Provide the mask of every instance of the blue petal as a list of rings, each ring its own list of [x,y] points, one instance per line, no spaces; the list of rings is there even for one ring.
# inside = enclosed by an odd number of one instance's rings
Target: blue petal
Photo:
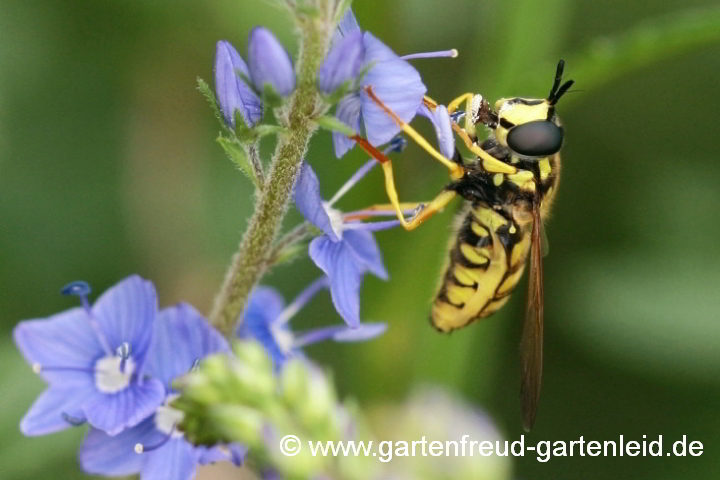
[[[136,375],[142,376],[145,361],[153,336],[153,324],[157,311],[157,301],[155,289],[152,283],[137,276],[130,276],[109,289],[97,300],[93,307],[93,313],[104,332],[113,351],[125,342],[130,344],[132,358],[136,366]]]
[[[310,256],[317,266],[322,269],[331,280],[331,297],[335,308],[349,326],[356,327],[360,324],[359,312],[360,308],[360,303],[359,299],[361,282],[364,271],[364,265],[358,264],[358,257],[345,241],[336,242],[325,235],[312,240],[309,249]]]
[[[281,365],[287,358],[286,353],[280,348],[270,327],[272,323],[284,309],[284,301],[281,295],[272,288],[259,286],[254,289],[251,295],[246,309],[243,315],[243,321],[237,331],[238,338],[245,339],[253,339],[261,343],[273,359],[275,365]],[[276,328],[289,331],[287,324]]]
[[[337,105],[336,110],[336,117],[358,133],[361,131],[360,114],[361,116],[362,100],[358,93],[345,96]],[[336,158],[340,158],[353,147],[355,142],[340,132],[333,132],[332,136]]]
[[[210,447],[210,448],[199,446],[201,447],[195,447],[195,450],[198,455],[198,463],[202,465],[212,464],[229,460],[231,455],[229,451],[227,451],[226,447]]]
[[[247,125],[253,126],[263,118],[263,105],[261,100],[237,73],[240,72],[249,78],[249,72],[245,63],[233,46],[227,41],[217,41],[214,72],[216,93],[217,99],[226,122],[231,127],[235,128],[235,109],[240,111]]]
[[[198,311],[189,305],[183,303],[163,310],[159,313],[155,325],[155,334],[154,343],[148,358],[147,373],[153,377],[163,382],[167,391],[171,392],[171,383],[174,378],[187,374],[196,361],[204,358],[213,353],[230,351],[229,345],[222,335],[212,328]]]
[[[154,413],[157,408],[162,404],[166,396],[165,388],[160,380],[153,379],[147,379],[141,384],[133,383],[127,388],[115,394],[96,393],[84,404],[83,409],[90,425],[104,431],[110,435],[116,435],[126,428],[133,427]]]
[[[270,287],[258,286],[252,291],[245,311],[243,317],[251,317],[256,318],[264,323],[270,323],[278,317],[285,308],[285,301],[281,294],[276,290]]]
[[[357,328],[346,328],[334,334],[332,338],[338,342],[357,342],[370,340],[384,333],[387,329],[387,324],[383,323],[363,323]]]
[[[367,65],[373,65],[362,81],[362,86],[372,86],[374,92],[379,99],[399,117],[408,124],[416,114],[422,103],[426,90],[419,74],[409,63],[401,59],[378,39],[366,32],[364,36],[364,42],[366,49],[365,61]],[[362,114],[368,141],[372,144],[377,146],[388,142],[402,130],[363,90],[360,94],[362,101]]]
[[[144,454],[145,459],[140,476],[141,480],[190,480],[194,477],[199,455],[192,446],[188,442],[181,438],[175,438],[170,440],[160,448],[151,452]]]
[[[326,94],[330,94],[345,83],[356,78],[363,64],[364,54],[364,49],[362,37],[362,33],[358,31],[350,34],[333,46],[317,73],[317,81],[318,89]]]
[[[75,419],[84,420],[85,416],[81,407],[94,393],[94,386],[88,381],[84,387],[77,384],[69,386],[51,386],[40,395],[20,422],[20,429],[23,434],[29,436],[43,435],[60,431],[72,426],[63,417],[64,413]]]
[[[240,444],[235,443],[228,445],[228,447],[230,454],[230,459],[233,464],[237,466],[243,465],[248,454],[249,449],[245,446]]]
[[[343,240],[351,246],[354,252],[361,260],[366,267],[374,274],[385,281],[389,278],[388,273],[384,265],[382,255],[373,235],[370,231],[349,229],[343,232]]]
[[[355,32],[359,32],[360,28],[356,18],[351,8],[348,8],[343,17],[338,24],[337,27],[338,32],[344,37],[349,35]]]
[[[429,119],[432,123],[435,129],[439,151],[446,157],[452,159],[455,152],[455,141],[452,129],[452,123],[446,107],[442,105],[438,105],[433,113],[428,107],[423,104],[417,112]]]
[[[262,27],[256,27],[250,32],[248,52],[250,77],[258,90],[263,91],[265,84],[270,84],[278,95],[289,96],[295,88],[295,76],[292,63],[289,54],[270,31]]]
[[[12,333],[16,345],[29,364],[38,364],[49,367],[70,367],[82,369],[88,369],[88,372],[72,371],[68,370],[42,372],[43,378],[51,384],[85,383],[92,379],[92,375],[89,370],[94,366],[94,362],[105,353],[91,325],[88,315],[83,308],[78,307],[52,316],[47,319],[24,321],[17,325]]]
[[[333,230],[331,220],[324,206],[320,193],[319,181],[315,173],[307,162],[303,162],[302,168],[295,185],[293,193],[293,197],[297,208],[308,221],[328,235],[337,240],[339,239]]]
[[[153,445],[160,443],[164,437],[155,427],[153,416],[135,427],[126,430],[115,436],[111,436],[97,429],[90,429],[79,451],[78,458],[82,470],[87,473],[109,476],[126,476],[141,472],[145,454],[136,454],[135,449],[136,444]]]

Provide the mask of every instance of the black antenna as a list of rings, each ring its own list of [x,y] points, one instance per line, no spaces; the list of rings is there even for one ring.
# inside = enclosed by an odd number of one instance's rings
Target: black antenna
[[[561,83],[564,70],[564,60],[560,59],[558,63],[556,71],[554,82],[550,92],[548,96],[548,100],[552,100],[555,96],[559,88]]]
[[[574,80],[569,80],[560,87],[553,98],[549,101],[551,105],[555,105],[560,98],[571,88],[574,83]]]
[[[550,105],[555,105],[560,98],[569,90],[574,83],[574,80],[570,80],[561,85],[564,68],[564,60],[561,59],[558,63],[556,71],[556,74],[553,85],[548,98]]]

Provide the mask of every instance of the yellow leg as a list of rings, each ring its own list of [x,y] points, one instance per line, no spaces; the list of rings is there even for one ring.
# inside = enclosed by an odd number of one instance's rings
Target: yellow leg
[[[423,223],[429,218],[436,213],[443,210],[444,208],[457,194],[453,191],[443,191],[434,199],[428,203],[420,202],[413,203],[381,204],[373,205],[363,209],[363,211],[385,211],[395,209],[400,209],[400,212],[411,210],[417,210],[415,216],[408,221],[404,220],[404,216],[398,216],[403,227],[407,230],[413,230]],[[347,217],[346,220],[362,220],[368,217],[361,215]]]
[[[513,174],[517,172],[516,168],[497,159],[482,149],[471,140],[466,131],[456,124],[453,124],[453,129],[463,141],[467,148],[476,155],[483,161],[483,168],[490,173],[496,173]]]
[[[437,108],[438,103],[433,99],[430,97],[426,95],[424,98],[423,103],[429,108],[433,111]]]
[[[368,86],[365,90],[369,97],[390,116],[401,129],[412,139],[432,156],[450,170],[450,174],[452,178],[457,179],[461,178],[464,174],[464,168],[460,165],[454,162],[443,155],[433,147],[414,129],[400,118],[377,97],[372,90],[372,87]]]
[[[459,107],[461,103],[465,102],[465,110],[466,114],[464,120],[464,132],[466,137],[471,137],[476,138],[476,130],[471,117],[471,104],[475,94],[471,93],[466,93],[452,100],[448,106],[448,112],[451,114]]]
[[[420,225],[436,213],[443,210],[446,205],[456,196],[456,192],[448,190],[444,190],[413,217],[409,223],[403,225],[404,228],[409,231],[414,229]]]
[[[404,212],[411,206],[413,210],[423,204],[416,204],[400,203],[394,181],[394,177],[391,160],[362,137],[356,135],[351,138],[364,150],[379,162],[382,166],[385,178],[386,191],[389,199],[399,221],[406,230],[413,230],[435,213],[443,209],[456,194],[452,191],[443,191],[432,201],[415,215],[409,222],[405,220]],[[387,205],[379,206],[384,210],[388,210]]]
[[[464,101],[466,104],[466,111],[469,110],[469,106],[471,102],[474,95],[473,93],[466,93],[452,100],[448,105],[447,109],[449,113],[453,113]]]

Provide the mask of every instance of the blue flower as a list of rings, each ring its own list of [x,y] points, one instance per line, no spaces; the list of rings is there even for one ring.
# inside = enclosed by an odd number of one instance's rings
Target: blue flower
[[[270,31],[262,27],[256,27],[250,33],[248,50],[249,68],[250,77],[258,91],[263,92],[268,84],[276,94],[284,97],[290,95],[295,88],[295,76],[292,63],[289,54]]]
[[[185,440],[181,432],[176,430],[177,423],[182,419],[182,413],[168,405],[177,395],[172,388],[172,380],[189,372],[198,361],[211,354],[230,351],[228,344],[222,336],[210,326],[194,308],[183,303],[160,312],[155,327],[155,342],[148,358],[147,372],[161,382],[164,387],[164,403],[155,410],[153,414],[137,426],[127,429],[114,437],[96,429],[91,429],[80,449],[79,460],[84,472],[112,476],[122,476],[140,473],[142,480],[189,480],[195,476],[196,465],[225,460],[241,461],[245,451],[236,444],[227,450],[194,446]]]
[[[357,220],[374,216],[395,216],[395,211],[362,211],[345,214],[333,208],[334,204],[378,163],[374,160],[370,160],[357,171],[329,202],[325,202],[321,195],[317,176],[308,164],[304,164],[294,189],[294,200],[297,208],[309,222],[322,231],[322,235],[310,241],[309,255],[319,268],[329,277],[332,300],[336,309],[350,327],[357,327],[360,323],[360,288],[364,275],[369,272],[382,279],[387,279],[388,275],[383,262],[381,253],[371,232],[391,228],[400,225],[397,220],[366,223]],[[398,151],[405,147],[405,140],[398,136],[385,152]]]
[[[337,89],[348,82],[352,82],[358,75],[364,63],[364,49],[362,32],[357,30],[338,40],[336,44],[332,47],[326,58],[318,71],[317,78],[317,85],[319,90],[327,95],[331,94]]]
[[[369,340],[383,333],[387,327],[382,323],[363,323],[354,328],[343,325],[336,325],[320,328],[297,334],[293,333],[289,325],[290,321],[316,294],[329,286],[329,279],[323,276],[309,285],[286,307],[283,297],[275,290],[269,287],[259,286],[253,290],[243,316],[243,321],[237,332],[238,337],[244,339],[252,338],[260,342],[271,356],[275,365],[279,367],[292,356],[301,355],[303,347],[325,340],[333,340],[337,342],[349,342]]]
[[[239,74],[249,78],[250,74],[244,61],[232,45],[226,41],[217,41],[214,69],[216,96],[225,121],[231,128],[235,128],[235,112],[239,110],[247,126],[252,127],[263,118],[263,102],[253,90],[246,83]]]
[[[368,32],[361,32],[352,10],[348,9],[333,38],[333,45],[320,73],[325,72],[336,72],[336,77],[327,74],[327,78],[337,78],[333,81],[324,80],[322,85],[327,88],[336,87],[349,77],[365,70],[357,91],[346,96],[338,103],[335,116],[357,132],[364,131],[369,142],[375,146],[386,143],[399,133],[401,128],[368,96],[363,87],[371,86],[376,96],[405,122],[409,123],[414,117],[422,104],[426,89],[419,74],[406,60],[414,58],[449,57],[457,56],[457,50],[421,53],[400,57],[382,42]],[[354,145],[354,141],[339,132],[333,132],[333,140],[336,157],[340,158]],[[355,36],[362,33],[362,47],[359,54],[354,53]],[[359,60],[361,67],[355,67]]]
[[[155,411],[165,397],[165,389],[159,380],[145,378],[146,361],[153,338],[153,326],[157,312],[156,294],[153,284],[137,276],[131,276],[106,291],[91,308],[87,299],[90,290],[86,283],[76,282],[65,288],[63,293],[80,296],[82,306],[42,319],[21,322],[14,330],[14,341],[25,358],[49,385],[22,419],[20,429],[26,435],[41,435],[59,431],[86,421],[94,427],[113,435],[139,423]]]
[[[438,105],[434,110],[430,110],[424,103],[417,112],[431,121],[435,129],[438,142],[439,150],[445,157],[452,159],[455,153],[455,145],[454,134],[452,128],[452,122],[450,116],[446,107],[442,105]]]

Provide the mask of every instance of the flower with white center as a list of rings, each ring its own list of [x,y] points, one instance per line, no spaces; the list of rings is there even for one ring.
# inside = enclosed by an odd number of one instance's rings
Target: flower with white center
[[[153,325],[157,312],[156,294],[152,283],[137,276],[131,276],[109,289],[91,307],[87,298],[91,288],[84,282],[74,282],[63,289],[63,294],[79,296],[82,306],[42,319],[21,322],[13,332],[15,343],[26,359],[49,385],[22,419],[20,429],[26,435],[42,435],[58,431],[87,421],[92,426],[113,435],[142,421],[162,403],[165,394],[162,382],[145,377],[146,359],[153,339]]]
[[[360,305],[359,298],[362,279],[367,271],[386,281],[388,275],[383,262],[381,253],[372,232],[399,226],[399,220],[394,220],[364,223],[355,219],[376,216],[395,216],[395,211],[358,211],[345,214],[334,208],[335,203],[344,195],[378,163],[372,158],[356,172],[338,191],[329,201],[325,202],[321,196],[318,178],[308,163],[304,164],[294,189],[294,198],[297,209],[302,213],[306,220],[322,231],[324,234],[312,240],[309,249],[310,256],[317,266],[329,277],[332,301],[336,309],[350,327],[357,327],[360,323]],[[401,151],[406,143],[402,137],[396,137],[384,152]]]
[[[172,388],[173,379],[189,372],[198,361],[213,353],[229,353],[230,349],[225,339],[207,323],[203,317],[192,307],[185,303],[160,311],[155,327],[155,343],[148,357],[147,373],[160,380],[166,392],[163,403],[157,407],[151,415],[137,426],[128,429],[113,437],[97,429],[91,429],[80,450],[79,459],[82,469],[88,473],[115,476],[139,474],[142,480],[189,480],[194,477],[197,465],[224,460],[231,460],[239,465],[243,459],[246,450],[238,444],[223,448],[196,447],[187,442],[177,427],[184,414],[170,405],[178,395]]]

